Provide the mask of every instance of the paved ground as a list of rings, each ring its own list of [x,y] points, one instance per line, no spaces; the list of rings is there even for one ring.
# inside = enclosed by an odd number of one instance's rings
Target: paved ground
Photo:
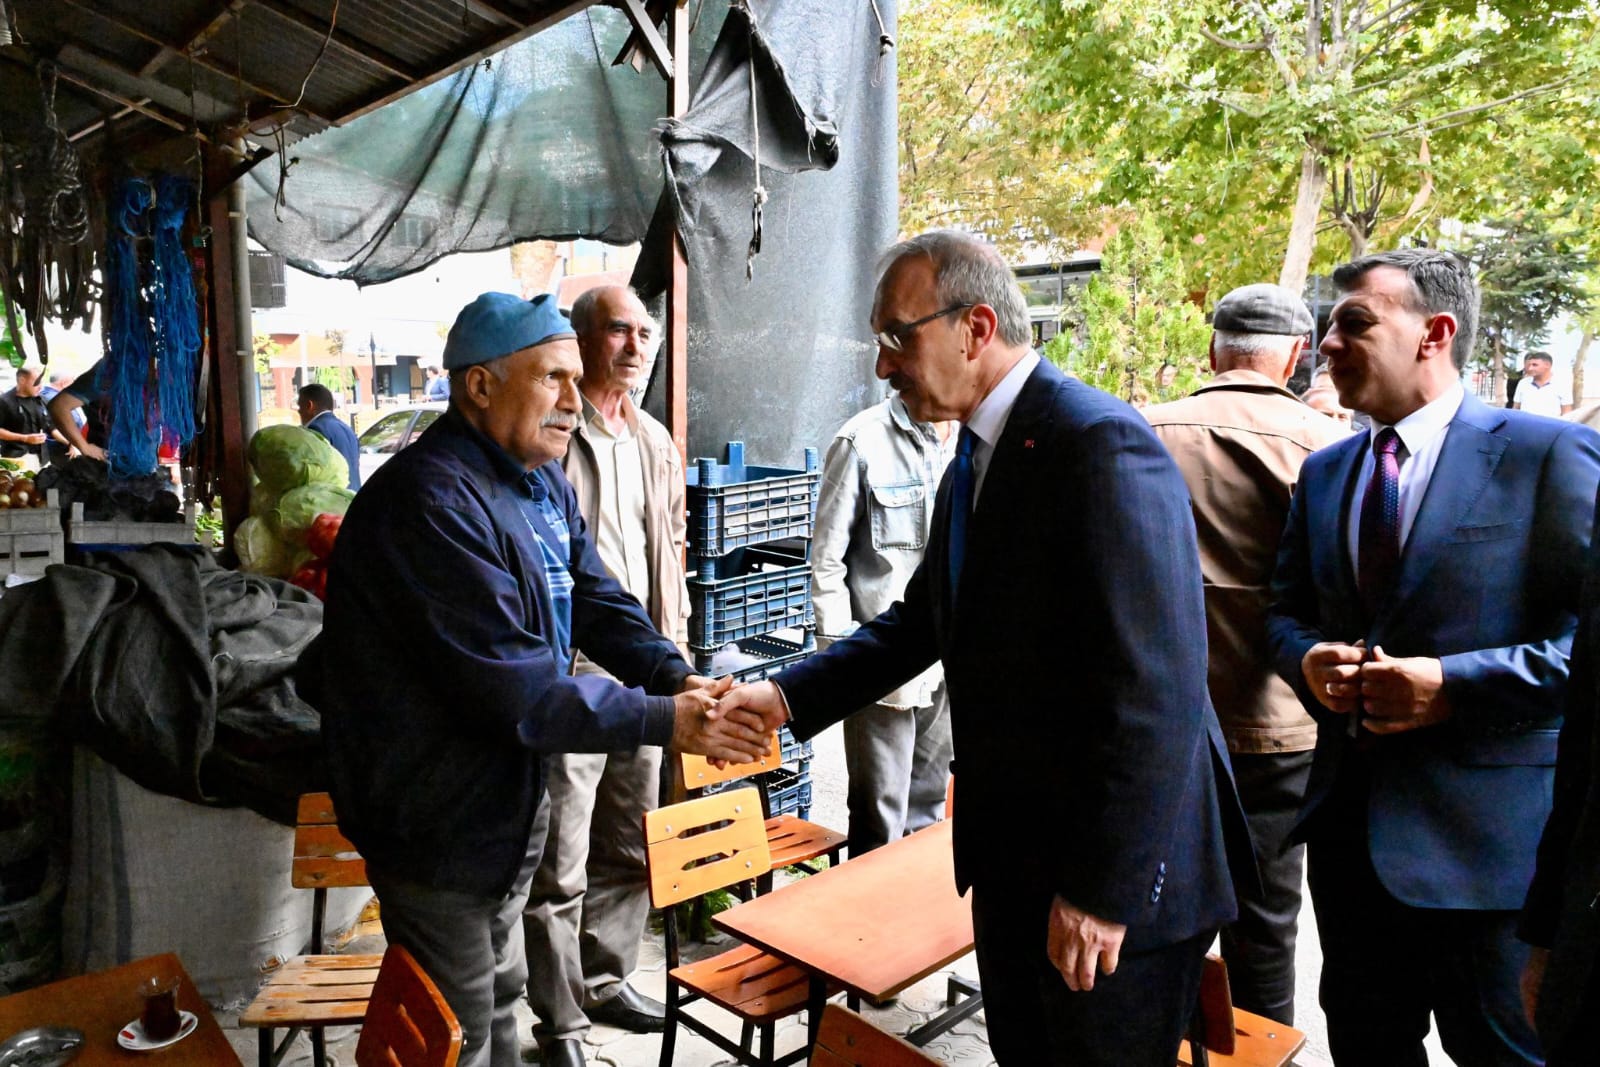
[[[1297,1026],[1308,1034],[1307,1046],[1296,1060],[1297,1067],[1330,1067],[1323,1017],[1316,1003],[1316,983],[1321,961],[1313,917],[1308,906],[1303,917],[1298,953]],[[908,989],[893,1007],[878,1010],[866,1005],[863,1013],[882,1029],[903,1034],[942,1009],[949,972],[975,979],[975,967],[970,957]],[[817,739],[813,767],[814,798],[813,819],[841,830],[845,829],[845,781],[840,733],[836,727]],[[651,1067],[659,1062],[659,1037],[631,1034],[601,1025],[589,1033],[589,1063],[613,1067]],[[991,1064],[981,1013],[927,1045],[928,1052],[946,1063],[984,1067]],[[642,944],[640,972],[633,978],[637,989],[658,999],[664,995],[664,959],[660,936],[647,934]],[[680,1034],[674,1059],[675,1067],[716,1067],[733,1062],[706,1040],[686,1032]],[[329,1060],[340,1067],[354,1064],[355,1030],[329,1032]],[[804,1014],[779,1027],[777,1045],[779,1053],[797,1047],[804,1039]],[[256,1062],[257,1033],[229,1029],[230,1038],[246,1065]],[[286,1064],[299,1067],[309,1062],[309,1045],[303,1036]],[[533,1018],[524,1002],[522,1031],[528,1041],[524,1059],[537,1062],[529,1034]],[[1441,1051],[1435,1037],[1429,1036],[1430,1062],[1445,1067],[1452,1063]],[[381,952],[381,936],[351,944],[350,951]],[[727,941],[714,941],[696,948],[695,956],[715,954],[728,948]],[[233,1027],[234,1016],[218,1014],[224,1029]],[[730,1023],[724,1031],[737,1039],[738,1026]],[[732,1019],[724,1013],[704,1013],[706,1018]]]

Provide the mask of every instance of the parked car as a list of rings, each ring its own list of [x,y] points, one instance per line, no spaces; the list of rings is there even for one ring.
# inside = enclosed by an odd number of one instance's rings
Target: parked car
[[[434,402],[412,405],[384,415],[359,435],[358,444],[360,473],[363,483],[387,460],[411,443],[447,409],[447,403]]]

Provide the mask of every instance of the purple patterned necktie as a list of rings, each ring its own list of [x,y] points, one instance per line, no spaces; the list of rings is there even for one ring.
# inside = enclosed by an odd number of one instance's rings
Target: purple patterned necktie
[[[1358,535],[1359,564],[1358,577],[1359,592],[1369,617],[1373,616],[1392,588],[1397,574],[1400,556],[1399,437],[1392,427],[1378,433],[1373,443],[1374,467],[1364,495]]]

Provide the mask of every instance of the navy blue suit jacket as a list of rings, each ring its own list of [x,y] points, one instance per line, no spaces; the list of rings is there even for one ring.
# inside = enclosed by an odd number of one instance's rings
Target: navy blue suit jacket
[[[1578,424],[1487,406],[1469,394],[1452,423],[1403,552],[1396,587],[1372,619],[1365,617],[1345,536],[1352,493],[1371,435],[1358,435],[1313,454],[1301,470],[1277,564],[1268,633],[1278,670],[1319,723],[1318,742],[1301,819],[1302,836],[1316,837],[1315,813],[1334,787],[1350,748],[1350,716],[1329,712],[1308,691],[1299,666],[1307,650],[1318,641],[1365,642],[1395,657],[1423,656],[1441,659],[1451,719],[1431,727],[1369,740],[1368,843],[1374,868],[1386,889],[1402,903],[1425,908],[1514,909],[1523,903],[1541,830],[1550,808],[1553,765],[1600,466],[1600,435]]]
[[[957,789],[954,843],[957,883],[989,895],[1015,888],[1047,888],[1088,913],[1129,925],[1126,945],[1135,949],[1175,943],[1230,921],[1236,912],[1225,847],[1253,882],[1254,869],[1220,730],[1208,698],[1204,608],[1195,536],[1185,484],[1146,422],[1127,405],[1042,363],[1027,379],[991,460],[970,526],[957,612],[947,609],[949,478],[940,486],[928,551],[901,601],[850,637],[775,678],[789,701],[797,735],[807,738],[943,659],[951,708]]]

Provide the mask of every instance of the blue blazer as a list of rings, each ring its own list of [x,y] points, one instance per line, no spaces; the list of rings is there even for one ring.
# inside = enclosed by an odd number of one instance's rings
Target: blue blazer
[[[929,548],[900,602],[850,637],[776,677],[790,704],[797,736],[807,737],[882,696],[942,658],[950,700],[959,797],[953,831],[957,883],[992,896],[1009,888],[1049,889],[1091,914],[1127,924],[1131,949],[1170,944],[1218,927],[1236,914],[1227,849],[1251,882],[1254,866],[1219,727],[1208,698],[1204,608],[1194,529],[1185,484],[1146,422],[1127,405],[1041,363],[1025,384],[991,460],[969,530],[957,612],[948,610],[949,477],[938,490]]]
[[[1381,738],[1369,737],[1368,845],[1374,868],[1385,889],[1405,904],[1426,908],[1511,909],[1520,907],[1533,870],[1535,851],[1551,801],[1552,771],[1600,466],[1600,435],[1579,424],[1487,406],[1468,394],[1452,423],[1402,555],[1396,589],[1370,620],[1361,604],[1346,536],[1352,492],[1371,436],[1363,433],[1319,451],[1303,466],[1277,561],[1267,633],[1278,670],[1320,725],[1300,834],[1315,839],[1315,813],[1334,787],[1351,744],[1350,717],[1329,712],[1309,693],[1299,667],[1307,649],[1322,639],[1382,646],[1387,655],[1440,658],[1452,717],[1435,726]]]

